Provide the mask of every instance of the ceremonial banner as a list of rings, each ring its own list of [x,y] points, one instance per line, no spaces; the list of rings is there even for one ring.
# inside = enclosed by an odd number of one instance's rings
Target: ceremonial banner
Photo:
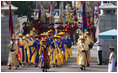
[[[12,14],[11,5],[9,3],[9,31],[11,31],[11,38],[13,34],[13,27]]]
[[[86,19],[87,21],[86,17],[85,4],[85,2],[82,2],[83,7],[82,18],[82,24],[83,22],[82,27],[82,31],[83,33],[86,28],[87,30],[87,24]]]

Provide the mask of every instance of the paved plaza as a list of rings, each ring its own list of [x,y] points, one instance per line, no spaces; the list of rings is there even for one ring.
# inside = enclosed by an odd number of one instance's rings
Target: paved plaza
[[[80,66],[76,64],[76,57],[78,52],[77,51],[77,44],[76,46],[72,46],[73,56],[70,57],[67,62],[66,61],[62,67],[53,67],[48,70],[48,72],[107,72],[107,65],[97,65],[97,49],[95,45],[91,51],[92,61],[90,64],[90,67],[86,67],[86,70],[84,71],[80,70]],[[1,67],[1,71],[4,72],[41,72],[42,71],[41,68],[35,68],[34,66],[24,67],[25,68],[21,67],[20,67],[16,70],[14,67],[10,70],[9,71],[8,66],[4,66],[6,65],[2,66]]]

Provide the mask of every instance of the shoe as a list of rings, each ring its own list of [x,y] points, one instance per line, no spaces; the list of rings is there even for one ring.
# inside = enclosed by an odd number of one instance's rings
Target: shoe
[[[34,66],[37,67],[37,64]]]
[[[83,70],[83,67],[82,67],[79,69]]]
[[[89,67],[90,65],[89,64],[85,67]]]
[[[18,67],[14,68],[17,69],[17,68]]]
[[[11,66],[10,64],[8,69],[12,70],[11,69]]]
[[[22,68],[24,66],[22,63]]]
[[[99,65],[103,65],[101,64],[96,64]]]
[[[11,67],[7,68],[11,70]]]

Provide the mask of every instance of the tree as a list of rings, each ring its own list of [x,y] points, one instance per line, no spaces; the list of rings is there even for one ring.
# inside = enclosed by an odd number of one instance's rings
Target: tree
[[[29,9],[28,4],[29,2],[31,5],[31,12],[33,12],[32,9],[34,9],[34,5],[33,1],[12,1],[11,4],[12,4],[17,7],[18,7],[18,10],[13,13],[19,16],[22,16],[27,15],[28,11],[28,7]]]

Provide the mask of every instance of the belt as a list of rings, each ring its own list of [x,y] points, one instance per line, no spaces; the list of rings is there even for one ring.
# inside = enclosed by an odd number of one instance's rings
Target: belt
[[[9,51],[14,52],[16,50],[11,50]]]
[[[101,46],[103,45],[99,45],[97,46]]]

